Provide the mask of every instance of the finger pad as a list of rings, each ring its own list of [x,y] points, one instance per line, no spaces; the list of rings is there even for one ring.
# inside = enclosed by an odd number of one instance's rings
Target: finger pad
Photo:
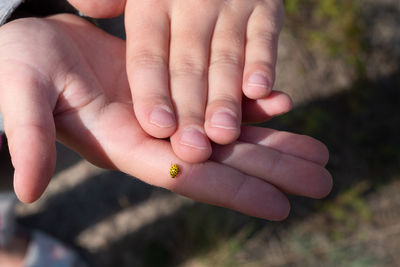
[[[290,205],[288,200],[285,195],[281,193],[278,189],[273,186],[258,179],[247,179],[241,187],[236,195],[235,200],[237,210],[241,211],[252,216],[258,217],[274,221],[278,221],[283,220],[288,216],[290,209]]]
[[[14,178],[14,186],[16,194],[21,201],[26,203],[30,203],[38,199],[45,189],[54,171],[56,159],[56,154],[55,143],[48,140],[44,140],[44,136],[40,134],[30,133],[30,135],[26,137],[25,133],[20,133],[11,143],[10,150],[12,157],[12,161],[15,169]]]

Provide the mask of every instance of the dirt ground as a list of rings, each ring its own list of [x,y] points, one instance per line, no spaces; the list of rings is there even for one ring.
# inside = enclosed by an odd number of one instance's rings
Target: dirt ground
[[[399,266],[400,234],[400,114],[400,4],[397,0],[359,1],[365,30],[360,39],[365,46],[359,56],[364,64],[361,72],[340,55],[327,54],[318,44],[309,44],[288,23],[280,38],[276,89],[288,92],[295,100],[296,108],[290,113],[265,125],[267,126],[311,135],[326,143],[332,153],[328,168],[333,175],[335,184],[332,194],[325,200],[312,200],[296,197],[291,197],[292,215],[283,223],[274,223],[252,218],[224,209],[201,204],[161,189],[152,187],[122,173],[100,169],[90,164],[62,145],[58,145],[58,159],[56,173],[44,196],[32,205],[19,204],[17,208],[18,220],[22,225],[47,232],[77,249],[95,267],[120,266],[322,266]],[[121,28],[107,28],[117,32],[122,36]]]

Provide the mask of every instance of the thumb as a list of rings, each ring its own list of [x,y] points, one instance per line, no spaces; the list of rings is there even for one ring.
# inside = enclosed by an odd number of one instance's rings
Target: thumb
[[[6,135],[9,141],[10,152],[15,170],[14,177],[14,187],[17,195],[22,202],[32,202],[38,199],[46,188],[51,177],[54,171],[56,159],[55,136],[55,129],[50,98],[50,94],[45,90],[49,89],[44,85],[49,84],[43,81],[43,76],[38,75],[28,67],[21,64],[14,67],[9,65],[5,67],[0,68],[0,110],[3,116]]]

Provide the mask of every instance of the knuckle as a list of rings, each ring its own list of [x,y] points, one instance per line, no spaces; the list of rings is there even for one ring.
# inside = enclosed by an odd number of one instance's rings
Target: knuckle
[[[197,112],[193,110],[187,110],[187,111],[180,114],[180,121],[182,125],[195,125],[201,128],[204,123],[204,112],[197,111]]]
[[[269,1],[264,5],[263,5],[261,9],[263,10],[264,18],[266,18],[266,22],[265,26],[267,26],[274,31],[278,33],[281,29],[283,25],[285,10],[282,0],[276,0],[274,1]]]
[[[268,174],[269,172],[271,175],[272,176],[278,176],[279,170],[281,168],[281,164],[283,159],[283,153],[279,151],[275,151],[275,154],[273,154],[273,157],[269,165],[267,165]]]
[[[256,32],[257,40],[262,43],[270,47],[274,47],[276,42],[277,42],[278,37],[278,33],[274,31],[269,31],[261,30]]]
[[[226,29],[216,33],[215,34],[214,38],[213,38],[216,45],[219,44],[224,45],[221,47],[225,47],[228,45],[234,48],[239,49],[243,48],[245,35],[244,34],[240,29],[233,28],[231,29]]]
[[[186,56],[172,63],[170,67],[171,74],[175,76],[192,76],[205,77],[207,73],[207,71],[206,64],[200,60],[198,60],[192,57],[188,56]]]
[[[269,17],[274,17],[278,22],[282,22],[284,18],[284,11],[285,9],[284,4],[282,0],[276,0],[272,1],[268,1],[267,4],[268,9],[272,14],[270,15],[274,15],[276,16],[271,16]]]
[[[232,113],[237,113],[237,110],[240,109],[241,103],[240,105],[240,100],[237,98],[241,96],[236,96],[232,94],[218,94],[215,98],[210,104],[210,106],[220,106],[228,109],[232,111]]]
[[[166,66],[167,64],[166,58],[158,53],[147,50],[144,50],[136,52],[129,57],[129,61],[130,63],[139,67],[151,67]]]
[[[252,33],[253,34],[251,35],[255,37],[249,42],[253,42],[258,46],[260,46],[270,51],[276,51],[278,47],[278,33],[273,31],[261,30],[257,30]]]
[[[210,67],[223,66],[229,66],[234,68],[238,70],[242,68],[243,62],[243,58],[237,54],[231,51],[227,50],[223,50],[216,52],[213,56],[210,63]]]
[[[166,105],[166,103],[168,103],[167,97],[163,92],[149,91],[151,92],[147,92],[144,94],[139,94],[133,101],[134,105],[136,105],[139,107],[147,106],[160,105]]]

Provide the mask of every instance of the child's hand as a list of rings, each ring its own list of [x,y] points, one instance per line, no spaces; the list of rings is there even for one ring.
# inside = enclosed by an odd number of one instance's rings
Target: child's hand
[[[174,152],[182,159],[189,162],[200,162],[205,160],[211,155],[211,146],[208,138],[219,144],[229,144],[239,137],[242,116],[241,105],[243,93],[250,99],[267,98],[271,92],[274,82],[278,37],[283,19],[283,6],[281,0],[101,0],[70,0],[76,7],[89,15],[98,16],[110,16],[121,13],[126,1],[125,16],[127,39],[127,71],[132,94],[135,113],[140,124],[147,133],[155,137],[162,138],[171,136],[171,142]],[[291,101],[287,98],[282,100],[283,110],[289,106]]]
[[[132,108],[131,96],[125,71],[125,42],[105,33],[80,18],[69,15],[61,15],[43,19],[21,19],[0,27],[0,109],[3,115],[15,172],[14,182],[16,191],[22,202],[32,202],[41,195],[52,175],[55,163],[55,137],[98,166],[118,169],[135,176],[148,183],[166,188],[197,200],[234,209],[247,214],[273,220],[283,219],[289,213],[289,202],[283,193],[288,193],[311,197],[322,197],[328,193],[331,187],[331,177],[324,167],[328,158],[326,147],[312,138],[263,128],[244,127],[238,142],[225,146],[215,146],[211,161],[198,164],[185,163],[176,157],[168,141],[153,138],[146,134],[139,125]],[[279,95],[274,95],[266,102],[258,102],[258,109],[252,109],[244,116],[263,118],[279,100]],[[175,179],[170,178],[169,169],[172,163],[177,163],[181,170]]]

